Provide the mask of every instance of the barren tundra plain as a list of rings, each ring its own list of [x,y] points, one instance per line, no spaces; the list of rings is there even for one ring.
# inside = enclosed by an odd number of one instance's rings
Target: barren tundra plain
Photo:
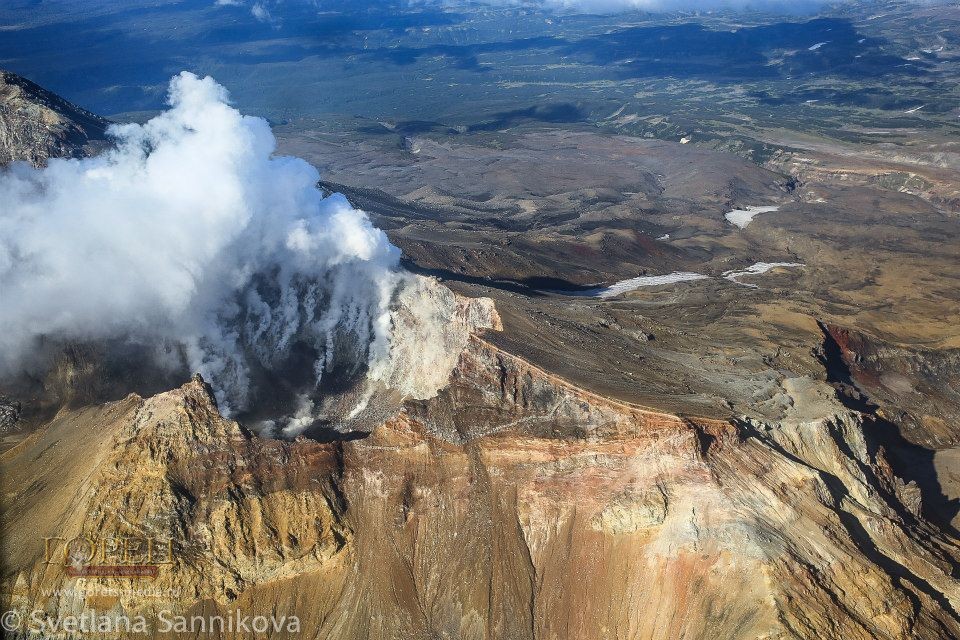
[[[10,328],[0,363],[0,604],[5,634],[21,639],[68,637],[54,622],[70,616],[102,622],[91,638],[241,638],[243,628],[165,628],[171,615],[197,621],[261,616],[273,624],[254,636],[292,639],[960,639],[960,313],[960,10],[952,3],[840,3],[803,16],[738,10],[614,13],[493,5],[318,7],[289,3],[142,3],[122,11],[89,4],[0,11],[5,24],[0,85],[0,318]],[[60,252],[89,257],[83,268],[61,268]],[[115,628],[116,622],[140,616],[144,629]]]

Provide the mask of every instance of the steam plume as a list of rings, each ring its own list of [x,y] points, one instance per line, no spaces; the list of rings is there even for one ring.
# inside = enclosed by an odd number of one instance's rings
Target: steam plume
[[[276,142],[265,120],[242,115],[227,104],[227,91],[211,79],[184,72],[170,80],[169,110],[142,125],[131,124],[112,127],[117,149],[95,158],[51,161],[39,170],[18,162],[0,174],[0,372],[9,375],[29,366],[39,340],[72,341],[121,340],[149,347],[159,359],[183,363],[212,381],[225,411],[242,409],[247,401],[253,368],[271,370],[288,357],[295,345],[306,345],[315,358],[312,369],[317,380],[342,362],[368,368],[389,354],[390,299],[403,276],[397,270],[399,252],[365,215],[338,195],[324,198],[315,187],[319,173],[301,159],[273,156]]]

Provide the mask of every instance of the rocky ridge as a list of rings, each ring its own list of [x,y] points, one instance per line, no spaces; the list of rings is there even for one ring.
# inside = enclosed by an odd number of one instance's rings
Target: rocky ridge
[[[794,408],[780,423],[696,421],[610,401],[564,383],[475,336],[460,355],[447,389],[431,400],[411,402],[364,438],[323,443],[305,439],[287,442],[260,438],[218,414],[210,389],[198,378],[174,391],[65,412],[3,457],[4,605],[27,610],[135,612],[262,610],[301,616],[302,631],[316,637],[696,638],[708,633],[727,638],[945,638],[960,635],[960,591],[954,575],[960,554],[955,542],[918,517],[919,489],[898,479],[870,434],[870,418],[841,406],[828,386],[805,378],[783,382]],[[89,596],[70,590],[61,567],[43,564],[43,536],[96,536],[107,532],[173,539],[174,564],[162,567],[151,586],[175,597]],[[101,579],[99,584],[122,589],[123,579]],[[457,402],[457,423],[451,432],[450,402]],[[61,469],[54,483],[44,470]]]
[[[79,157],[105,148],[108,144],[106,129],[110,122],[70,103],[57,95],[12,72],[0,70],[0,165],[15,161],[25,161],[37,166],[43,165],[50,157]]]

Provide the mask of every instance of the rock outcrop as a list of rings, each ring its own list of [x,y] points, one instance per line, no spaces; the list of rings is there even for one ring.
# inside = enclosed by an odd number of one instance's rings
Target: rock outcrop
[[[185,614],[255,611],[298,616],[302,633],[319,638],[838,638],[946,638],[960,635],[960,585],[954,577],[960,554],[955,542],[917,516],[917,488],[897,478],[870,437],[868,420],[836,402],[830,387],[804,378],[783,383],[794,407],[781,423],[697,421],[619,403],[582,391],[474,337],[460,355],[447,388],[433,399],[410,402],[366,437],[322,443],[302,438],[292,442],[263,439],[219,415],[208,387],[198,379],[167,393],[65,412],[3,457],[3,605],[22,611],[138,613],[150,619],[164,609]],[[132,583],[130,578],[69,579],[61,557],[46,565],[44,537],[88,538],[172,539],[173,557],[152,579]],[[157,596],[145,598],[129,587],[146,582]]]
[[[12,72],[0,70],[0,166],[13,161],[25,161],[38,166],[45,164],[49,157],[79,157],[104,148],[108,145],[106,129],[110,122],[74,105],[28,80]]]
[[[879,411],[902,428],[906,437],[915,443],[934,449],[958,446],[960,438],[954,427],[960,418],[960,348],[912,348],[888,343],[867,333],[825,323],[822,327],[825,337],[823,357],[835,383],[845,386],[848,394],[877,405]]]

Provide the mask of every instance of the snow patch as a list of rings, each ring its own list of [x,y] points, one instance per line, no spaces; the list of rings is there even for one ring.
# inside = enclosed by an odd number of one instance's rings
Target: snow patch
[[[770,206],[754,206],[743,209],[736,209],[726,213],[725,217],[728,222],[742,229],[746,227],[753,219],[756,216],[763,213],[773,212],[778,210],[780,206],[772,205]]]
[[[682,282],[709,279],[706,275],[690,272],[674,272],[666,275],[650,276],[642,276],[617,282],[607,287],[601,287],[565,294],[577,296],[603,298],[610,298],[639,288],[672,284]]]
[[[723,277],[731,281],[741,285],[757,289],[757,285],[753,284],[740,282],[739,278],[747,276],[763,274],[775,268],[784,267],[782,268],[799,267],[805,266],[801,263],[787,262],[775,262],[771,263],[763,262],[758,262],[742,270],[729,270],[723,273]]]

